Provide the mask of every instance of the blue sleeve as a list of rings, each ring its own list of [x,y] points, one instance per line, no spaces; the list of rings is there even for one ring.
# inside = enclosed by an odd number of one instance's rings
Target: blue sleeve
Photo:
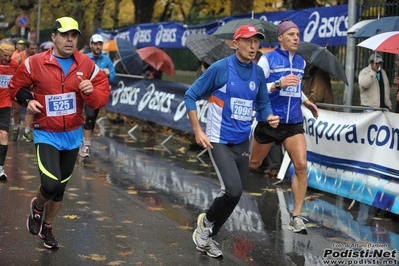
[[[116,73],[114,66],[110,58],[108,56],[107,59],[106,66],[110,72],[110,74],[108,78],[110,82],[114,80]]]
[[[261,66],[256,66],[259,83],[259,89],[256,100],[255,105],[256,110],[261,117],[262,121],[266,121],[267,116],[274,113],[273,112],[271,107],[271,103],[269,99],[265,76]]]
[[[222,87],[227,82],[228,74],[228,68],[226,59],[222,59],[214,63],[193,83],[187,90],[184,96],[185,103],[187,112],[198,109],[196,107],[196,102],[204,95]]]

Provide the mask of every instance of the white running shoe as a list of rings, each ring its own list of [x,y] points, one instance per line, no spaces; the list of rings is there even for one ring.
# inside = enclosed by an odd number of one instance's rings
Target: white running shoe
[[[197,247],[204,249],[208,244],[209,240],[209,236],[212,232],[212,227],[205,227],[204,221],[206,214],[204,213],[202,213],[198,216],[197,221],[197,227],[194,231],[192,237],[192,238]]]

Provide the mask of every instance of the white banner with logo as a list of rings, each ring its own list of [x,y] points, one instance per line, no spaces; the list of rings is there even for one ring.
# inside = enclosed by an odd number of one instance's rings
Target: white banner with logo
[[[398,199],[399,193],[399,114],[388,112],[377,111],[370,113],[348,113],[320,110],[320,115],[318,119],[314,119],[310,111],[303,106],[303,123],[307,144],[308,178],[308,186],[324,191],[359,201],[394,213],[399,214],[399,203]],[[290,176],[292,176],[293,168],[291,165],[290,170]]]

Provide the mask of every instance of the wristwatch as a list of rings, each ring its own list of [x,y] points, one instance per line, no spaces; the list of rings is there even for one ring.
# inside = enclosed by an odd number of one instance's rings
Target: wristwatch
[[[281,89],[281,82],[282,81],[278,80],[274,82],[276,90],[277,89]]]

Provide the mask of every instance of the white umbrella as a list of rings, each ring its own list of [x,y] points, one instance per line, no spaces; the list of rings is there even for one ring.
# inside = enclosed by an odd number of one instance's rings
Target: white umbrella
[[[369,20],[365,20],[358,22],[352,26],[352,27],[347,30],[347,34],[353,34],[355,33],[360,29],[371,22],[375,20],[376,19],[367,19]]]

